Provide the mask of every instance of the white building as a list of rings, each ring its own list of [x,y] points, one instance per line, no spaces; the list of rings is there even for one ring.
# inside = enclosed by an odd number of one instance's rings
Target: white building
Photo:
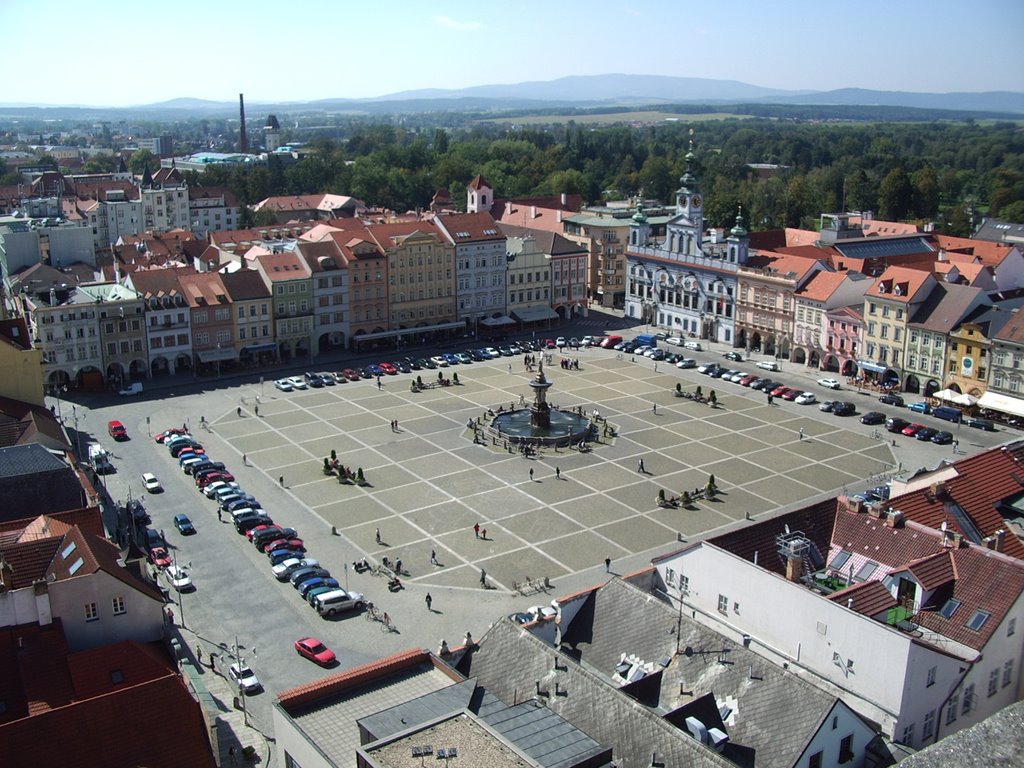
[[[499,319],[506,315],[506,238],[489,212],[437,216],[434,221],[455,247],[457,291],[456,295],[457,317],[475,331],[475,324],[487,319]]]
[[[664,590],[685,611],[825,689],[835,691],[850,707],[877,723],[890,738],[917,749],[949,733],[974,724],[1019,698],[1024,641],[1024,562],[981,546],[965,546],[961,537],[903,520],[900,513],[880,517],[825,503],[706,542],[697,543],[654,561]]]

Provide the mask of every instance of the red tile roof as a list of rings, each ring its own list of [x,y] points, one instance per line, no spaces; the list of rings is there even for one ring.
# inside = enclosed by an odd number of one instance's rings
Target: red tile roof
[[[953,511],[953,504],[963,510],[983,537],[994,536],[998,530],[1006,530],[1006,523],[997,506],[1003,499],[1024,492],[1024,441],[993,449],[958,460],[952,465],[957,476],[942,481],[940,494],[935,494],[930,486],[890,499],[888,504],[903,513],[906,518],[938,530],[944,525],[965,535],[969,533],[961,528]],[[1024,545],[1009,532],[1004,535],[1003,551],[1012,557],[1024,559]]]
[[[899,604],[896,600],[880,581],[867,581],[865,582],[857,583],[829,595],[828,599],[834,602],[846,605],[852,610],[869,617],[876,617]]]
[[[456,214],[443,215],[436,218],[435,222],[442,231],[446,232],[448,236],[456,245],[467,242],[502,240],[506,239],[491,214],[486,212],[478,213]]]
[[[935,234],[930,237],[942,250],[976,256],[985,264],[991,266],[997,266],[1014,251],[1015,245],[957,237],[949,235]]]
[[[920,559],[920,560],[909,563],[906,568],[926,591],[932,591],[953,581],[956,575],[954,569],[952,557],[949,550],[943,551]]]
[[[847,278],[848,272],[838,272],[818,271],[811,276],[804,286],[795,292],[796,298],[822,302],[826,301]]]
[[[491,187],[481,175],[476,175],[471,181],[468,186],[469,190],[470,189],[478,190],[484,187],[491,188]]]
[[[931,276],[931,272],[907,267],[889,267],[873,284],[865,293],[865,297],[880,297],[886,300],[904,303],[909,303],[915,299],[920,300],[919,292]]]

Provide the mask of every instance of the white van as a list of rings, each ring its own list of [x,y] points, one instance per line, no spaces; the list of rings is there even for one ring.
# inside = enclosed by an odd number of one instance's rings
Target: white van
[[[354,592],[350,593],[340,589],[318,594],[314,599],[314,607],[321,616],[332,616],[338,613],[361,609],[365,603],[363,594]]]
[[[766,370],[776,372],[781,371],[781,366],[778,362],[774,361],[760,361],[756,363],[756,367]]]
[[[683,342],[683,348],[694,351],[702,351],[702,346],[699,341],[687,340]]]

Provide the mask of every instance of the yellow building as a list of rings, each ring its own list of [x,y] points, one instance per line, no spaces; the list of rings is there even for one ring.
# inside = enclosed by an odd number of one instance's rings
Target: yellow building
[[[39,406],[44,406],[44,379],[43,353],[41,348],[33,348],[25,321],[19,318],[0,321],[0,396]]]

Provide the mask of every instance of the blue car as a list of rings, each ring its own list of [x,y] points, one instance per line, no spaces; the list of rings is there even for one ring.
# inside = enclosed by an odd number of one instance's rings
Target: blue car
[[[931,411],[931,407],[927,403],[922,401],[912,403],[907,406],[908,410],[924,414],[929,414]]]
[[[298,586],[298,591],[301,597],[305,598],[310,590],[321,586],[337,588],[340,586],[336,579],[329,577],[315,577],[300,583]]]
[[[457,365],[459,362],[459,360],[454,353],[443,353],[441,356],[451,365]]]
[[[173,521],[175,526],[182,535],[191,535],[197,533],[192,522],[186,514],[179,514],[174,516]]]
[[[378,364],[370,364],[365,367],[370,371],[373,376],[383,376],[383,371]]]

